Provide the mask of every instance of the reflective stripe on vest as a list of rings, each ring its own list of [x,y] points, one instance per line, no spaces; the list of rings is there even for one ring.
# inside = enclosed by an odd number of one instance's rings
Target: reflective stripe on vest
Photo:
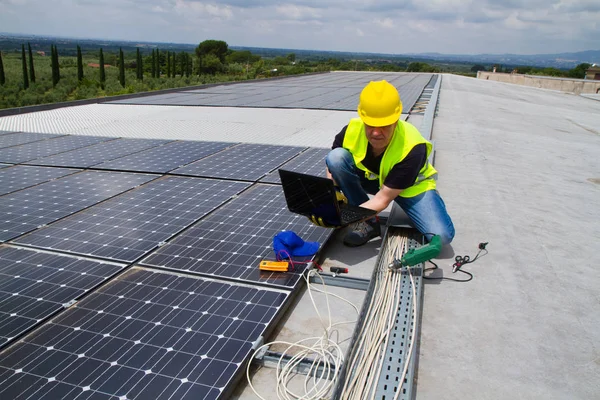
[[[422,143],[426,144],[427,150],[427,158],[428,160],[432,150],[432,144],[424,139],[418,131],[412,124],[399,120],[391,140],[386,149],[380,164],[380,171],[379,176],[366,168],[362,163],[366,155],[368,146],[368,141],[366,136],[364,124],[360,118],[356,118],[351,120],[346,130],[343,143],[343,147],[349,151],[353,155],[354,161],[358,168],[365,172],[365,178],[372,180],[378,179],[381,188],[390,170],[398,163],[404,159],[416,145]],[[427,160],[412,186],[403,190],[399,196],[408,198],[416,196],[426,191],[436,189],[436,184],[435,179],[437,176],[437,172]]]

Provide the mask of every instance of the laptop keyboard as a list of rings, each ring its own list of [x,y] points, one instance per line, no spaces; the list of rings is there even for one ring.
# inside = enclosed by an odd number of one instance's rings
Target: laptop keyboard
[[[357,221],[366,217],[365,213],[349,209],[343,208],[340,210],[340,214],[342,221]]]

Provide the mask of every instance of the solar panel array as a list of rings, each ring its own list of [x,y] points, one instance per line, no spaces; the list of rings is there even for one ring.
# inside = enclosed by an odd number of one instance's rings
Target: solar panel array
[[[0,132],[0,243],[0,312],[0,399],[226,399],[260,338],[269,333],[289,303],[311,258],[294,260],[295,270],[285,273],[259,271],[258,264],[262,259],[274,259],[271,240],[281,230],[292,230],[305,240],[325,243],[332,231],[312,225],[306,218],[289,212],[279,183],[278,168],[324,176],[327,149],[215,142],[194,142]],[[297,77],[283,80],[239,84],[139,98],[157,104],[196,104],[355,109],[358,93],[369,80],[387,79],[402,90],[405,109],[419,86],[427,84],[428,74],[346,74],[342,73]]]
[[[85,171],[48,182],[0,197],[0,242],[7,241],[30,231],[88,207],[115,195],[156,178],[150,175],[107,172]]]
[[[0,169],[0,196],[61,177],[79,172],[79,170],[74,169],[41,167],[16,165],[9,168]]]
[[[177,169],[171,172],[178,174],[196,176],[254,181],[258,180],[276,168],[301,152],[304,148],[296,147],[253,144],[240,144],[229,149],[183,167]]]
[[[170,142],[166,140],[132,139],[117,139],[108,141],[46,157],[36,159],[28,162],[28,164],[55,166],[79,167],[83,168],[92,166],[141,151],[168,143]]]
[[[38,230],[17,240],[16,244],[24,244],[40,248],[62,251],[82,255],[88,255],[118,261],[133,262],[169,238],[216,208],[250,185],[246,183],[178,177],[165,177],[83,211],[56,223]]]
[[[48,156],[87,146],[109,140],[113,140],[113,138],[104,137],[82,136],[60,136],[62,137],[52,138],[45,140],[41,140],[16,146],[0,148],[0,162],[21,163]],[[0,140],[3,144],[6,135],[2,135]]]
[[[219,277],[247,282],[260,282],[272,285],[291,288],[295,287],[306,264],[299,264],[299,272],[284,273],[261,271],[257,268],[260,261],[264,259],[273,259],[272,240],[277,233],[283,230],[291,230],[307,241],[325,242],[331,231],[313,225],[304,217],[289,212],[280,186],[255,185],[237,198],[224,206],[141,261],[142,265],[164,268],[184,272],[191,272],[213,277]]]
[[[261,81],[217,86],[152,96],[147,96],[111,102],[113,104],[176,105],[185,106],[218,106],[241,107],[295,108],[352,111],[356,110],[359,95],[363,87],[371,81],[385,79],[395,86],[399,91],[406,114],[410,110],[431,78],[433,74],[397,73],[367,73],[337,72],[326,74],[319,74],[307,76],[288,77],[274,81]]]
[[[250,354],[254,343],[266,330],[271,321],[276,317],[290,294],[262,288],[255,288],[208,280],[197,277],[183,277],[167,273],[134,268],[94,293],[0,355],[0,395],[7,399],[206,399],[225,398],[228,385],[240,371],[240,366]]]
[[[326,170],[325,157],[331,149],[313,148],[309,148],[298,156],[287,162],[280,167],[282,169],[312,175],[326,177]],[[280,183],[279,172],[275,170],[260,180],[261,182]]]
[[[124,268],[124,264],[109,263],[83,259],[2,245],[0,249],[0,347],[58,311],[64,308],[90,290]]]
[[[237,143],[209,142],[195,142],[188,141],[184,142],[175,142],[166,145],[119,158],[96,165],[95,168],[118,170],[144,172],[165,173],[218,152],[236,144]]]

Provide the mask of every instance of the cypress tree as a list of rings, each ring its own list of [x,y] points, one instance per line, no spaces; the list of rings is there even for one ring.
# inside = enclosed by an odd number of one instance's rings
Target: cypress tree
[[[172,73],[173,78],[175,78],[177,73],[177,64],[178,66],[177,59],[177,55],[174,51],[173,53],[172,70],[173,70]]]
[[[22,63],[23,75],[23,79],[24,89],[28,89],[29,87],[29,83],[27,67],[27,62],[25,52],[25,48],[23,44],[22,47]]]
[[[160,51],[157,47],[156,52],[156,77],[159,78],[160,78],[161,73],[160,52]]]
[[[56,45],[53,45],[51,51],[52,74],[53,86],[56,86],[60,80],[60,73],[59,66],[58,51]]]
[[[2,57],[2,51],[0,51],[0,85],[4,85],[6,81]]]
[[[34,63],[33,58],[32,51],[29,41],[28,43],[29,60],[30,68],[30,81],[34,84],[36,80],[35,76]]]
[[[183,52],[180,54],[181,68],[181,76],[183,77],[185,73],[186,69],[186,57],[187,53]]]
[[[84,77],[83,69],[82,54],[80,46],[78,44],[77,49],[77,67],[78,81],[82,81]]]
[[[171,62],[170,53],[168,50],[166,54],[167,62],[167,74],[166,72],[167,77],[170,77],[171,75]]]
[[[142,59],[141,54],[139,48],[137,48],[136,66],[137,72],[137,79],[139,80],[143,80],[143,76]]]
[[[125,88],[125,74],[124,55],[122,50],[120,47],[119,54],[119,80],[123,88],[124,86]]]
[[[155,51],[153,48],[152,52],[151,61],[151,74],[152,78],[156,78],[156,70],[155,55]]]
[[[100,50],[99,56],[100,80],[100,84],[102,89],[104,90],[105,88],[105,83],[106,77],[105,73],[104,60],[103,51],[101,47]]]

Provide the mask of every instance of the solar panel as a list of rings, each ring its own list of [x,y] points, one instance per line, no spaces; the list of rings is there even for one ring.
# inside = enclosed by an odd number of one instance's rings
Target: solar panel
[[[62,135],[45,134],[39,133],[22,132],[9,134],[11,133],[4,134],[0,136],[0,148],[4,148],[34,142],[62,136]]]
[[[104,141],[112,140],[115,138],[86,136],[63,136],[58,138],[35,142],[7,148],[0,149],[0,161],[14,163],[20,163],[47,156],[64,152],[78,148],[95,144]],[[0,136],[0,141],[4,138]]]
[[[29,166],[15,165],[10,168],[0,169],[0,195],[3,195],[32,186],[58,178],[78,172],[79,170],[59,168],[37,167]]]
[[[173,173],[187,175],[231,179],[253,181],[257,181],[265,175],[305,149],[298,147],[281,146],[254,144],[241,144],[178,169],[171,172]]]
[[[282,287],[294,287],[300,279],[300,272],[288,273],[258,271],[258,265],[261,260],[267,258],[273,259],[272,240],[275,234],[283,230],[291,230],[307,241],[325,242],[332,230],[318,227],[309,222],[305,217],[288,212],[281,186],[264,185],[258,184],[243,193],[233,201],[223,206],[201,221],[179,235],[173,240],[160,248],[140,262],[145,265],[251,282],[259,282]]]
[[[237,143],[210,142],[178,141],[161,147],[148,150],[100,164],[94,168],[131,171],[165,173],[220,151],[228,147],[235,145]]]
[[[299,155],[281,166],[281,169],[318,176],[326,177],[326,169],[325,158],[331,149],[314,148],[310,148]],[[280,183],[280,180],[278,170],[275,170],[262,179],[261,182],[276,183]]]
[[[32,230],[44,224],[48,224],[122,192],[156,178],[152,175],[87,171],[61,178],[26,189],[0,197],[0,242],[7,241]]]
[[[121,270],[125,265],[95,261],[38,251],[1,245],[0,250],[0,347],[44,320]]]
[[[84,168],[107,161],[154,147],[169,143],[169,140],[129,139],[121,139],[123,138],[104,142],[62,153],[30,161],[28,164],[56,166],[80,167]]]
[[[193,223],[250,185],[246,183],[181,177],[165,177],[109,200],[20,238],[15,242],[42,248],[98,257],[114,260],[133,262],[175,234]]]
[[[0,135],[12,134],[13,133],[17,133],[19,132],[12,131],[8,131],[0,130]]]
[[[287,302],[288,293],[223,283],[215,281],[135,268],[106,285],[8,349],[0,355],[0,393],[4,399],[147,399],[207,400],[229,398],[235,378],[240,375],[255,343]]]

